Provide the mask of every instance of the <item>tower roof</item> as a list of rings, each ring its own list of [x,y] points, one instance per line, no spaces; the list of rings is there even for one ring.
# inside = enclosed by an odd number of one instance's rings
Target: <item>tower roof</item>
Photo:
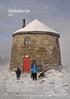
[[[15,32],[14,33],[14,34],[18,33],[22,32],[20,33],[29,32],[36,31],[41,32],[39,31],[44,32],[49,32],[58,33],[56,31],[51,28],[47,25],[43,24],[43,23],[36,19],[35,20],[26,25],[25,27],[20,29]]]

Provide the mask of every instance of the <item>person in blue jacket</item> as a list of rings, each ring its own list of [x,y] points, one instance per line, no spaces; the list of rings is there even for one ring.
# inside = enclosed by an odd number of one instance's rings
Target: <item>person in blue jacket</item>
[[[31,65],[31,77],[33,80],[37,80],[37,77],[38,67],[35,60],[34,59]]]

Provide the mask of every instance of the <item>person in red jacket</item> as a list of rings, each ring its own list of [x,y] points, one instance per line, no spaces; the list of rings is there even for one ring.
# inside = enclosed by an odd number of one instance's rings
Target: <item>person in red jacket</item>
[[[26,55],[23,59],[23,68],[24,72],[29,73],[30,71],[30,60],[28,55]]]

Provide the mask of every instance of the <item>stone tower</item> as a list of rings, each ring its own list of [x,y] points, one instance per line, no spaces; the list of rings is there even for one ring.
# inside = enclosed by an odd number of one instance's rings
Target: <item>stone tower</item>
[[[11,55],[10,68],[11,70],[15,68],[17,64],[18,65],[20,62],[22,65],[23,61],[23,57],[28,53],[31,63],[34,58],[37,62],[37,64],[46,66],[46,64],[50,64],[51,67],[53,64],[57,64],[59,67],[61,64],[61,59],[60,50],[59,39],[60,35],[55,31],[46,25],[41,22],[37,20],[35,20],[31,22],[25,26],[26,25],[22,25],[26,27],[23,27],[17,31],[13,33],[12,38],[12,46]]]

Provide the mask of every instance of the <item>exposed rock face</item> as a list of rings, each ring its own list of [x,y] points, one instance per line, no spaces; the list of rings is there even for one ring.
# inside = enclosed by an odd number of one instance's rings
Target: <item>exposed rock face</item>
[[[41,66],[41,65],[44,66],[47,64],[50,64],[51,67],[52,65],[53,64],[61,65],[61,59],[60,52],[59,39],[58,41],[59,37],[57,36],[49,34],[51,35],[46,34],[48,33],[45,34],[41,33],[43,34],[39,34],[35,33],[37,34],[33,33],[35,34],[30,33],[32,34],[28,33],[24,34],[22,33],[21,35],[19,34],[13,36],[12,50],[11,55],[10,69],[12,69],[17,66],[20,62],[22,65],[23,61],[23,57],[27,54],[28,54],[31,62],[32,62],[33,59],[35,59],[38,65]]]

